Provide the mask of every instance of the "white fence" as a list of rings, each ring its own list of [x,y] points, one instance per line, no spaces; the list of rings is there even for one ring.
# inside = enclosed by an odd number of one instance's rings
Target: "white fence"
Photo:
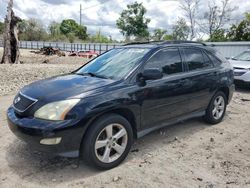
[[[250,49],[250,41],[246,42],[217,42],[205,43],[208,44],[213,44],[215,48],[219,50],[224,56],[225,57],[232,57],[239,54],[240,53],[245,50]]]
[[[39,49],[45,46],[50,46],[59,48],[64,51],[70,51],[89,50],[93,50],[102,53],[108,50],[116,47],[121,45],[123,44],[117,43],[112,44],[110,43],[106,44],[102,43],[74,43],[54,42],[33,41],[20,41],[20,48],[27,49]],[[225,57],[231,57],[236,55],[247,49],[250,49],[250,41],[248,42],[209,42],[205,44],[213,44],[215,48],[219,50]],[[0,41],[0,47],[4,46],[3,45],[3,41]]]

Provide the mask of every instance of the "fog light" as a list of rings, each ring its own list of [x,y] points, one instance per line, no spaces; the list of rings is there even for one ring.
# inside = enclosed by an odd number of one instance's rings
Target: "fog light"
[[[40,144],[47,145],[55,145],[60,143],[62,138],[60,137],[56,137],[58,138],[50,138],[42,139],[40,142]]]

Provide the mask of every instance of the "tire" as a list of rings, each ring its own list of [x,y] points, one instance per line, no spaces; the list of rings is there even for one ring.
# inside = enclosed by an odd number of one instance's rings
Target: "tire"
[[[221,91],[220,91],[216,93],[211,100],[206,110],[206,115],[205,113],[204,119],[207,123],[212,124],[216,124],[221,122],[224,117],[227,105],[227,98],[223,92]]]
[[[90,125],[90,129],[86,133],[86,135],[83,141],[81,150],[80,151],[83,158],[87,163],[96,168],[103,170],[107,170],[115,167],[119,165],[127,156],[130,150],[133,140],[133,131],[131,126],[129,122],[123,117],[119,115],[115,114],[107,114],[102,116],[95,121]]]

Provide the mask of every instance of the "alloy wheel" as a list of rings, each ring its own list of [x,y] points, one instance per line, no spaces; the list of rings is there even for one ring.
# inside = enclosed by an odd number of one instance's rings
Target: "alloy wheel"
[[[95,143],[95,154],[96,156],[101,162],[106,163],[111,163],[117,160],[124,152],[127,146],[128,140],[128,135],[126,130],[123,125],[119,124],[109,124],[103,129],[101,131],[97,137]]]
[[[214,107],[212,111],[212,114],[214,118],[215,119],[217,120],[221,118],[224,112],[225,106],[225,101],[223,97],[221,96],[217,96],[214,101]]]

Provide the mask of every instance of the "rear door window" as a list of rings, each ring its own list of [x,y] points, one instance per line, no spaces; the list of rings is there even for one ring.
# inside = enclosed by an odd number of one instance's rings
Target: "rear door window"
[[[183,72],[183,67],[182,62],[179,51],[177,48],[171,48],[169,49],[160,50],[150,58],[144,68],[145,69],[153,68],[157,68],[161,70],[164,75],[176,74],[177,73]]]
[[[199,49],[188,48],[184,48],[185,60],[187,64],[189,71],[201,69],[212,67],[213,67],[213,65],[207,56]]]

